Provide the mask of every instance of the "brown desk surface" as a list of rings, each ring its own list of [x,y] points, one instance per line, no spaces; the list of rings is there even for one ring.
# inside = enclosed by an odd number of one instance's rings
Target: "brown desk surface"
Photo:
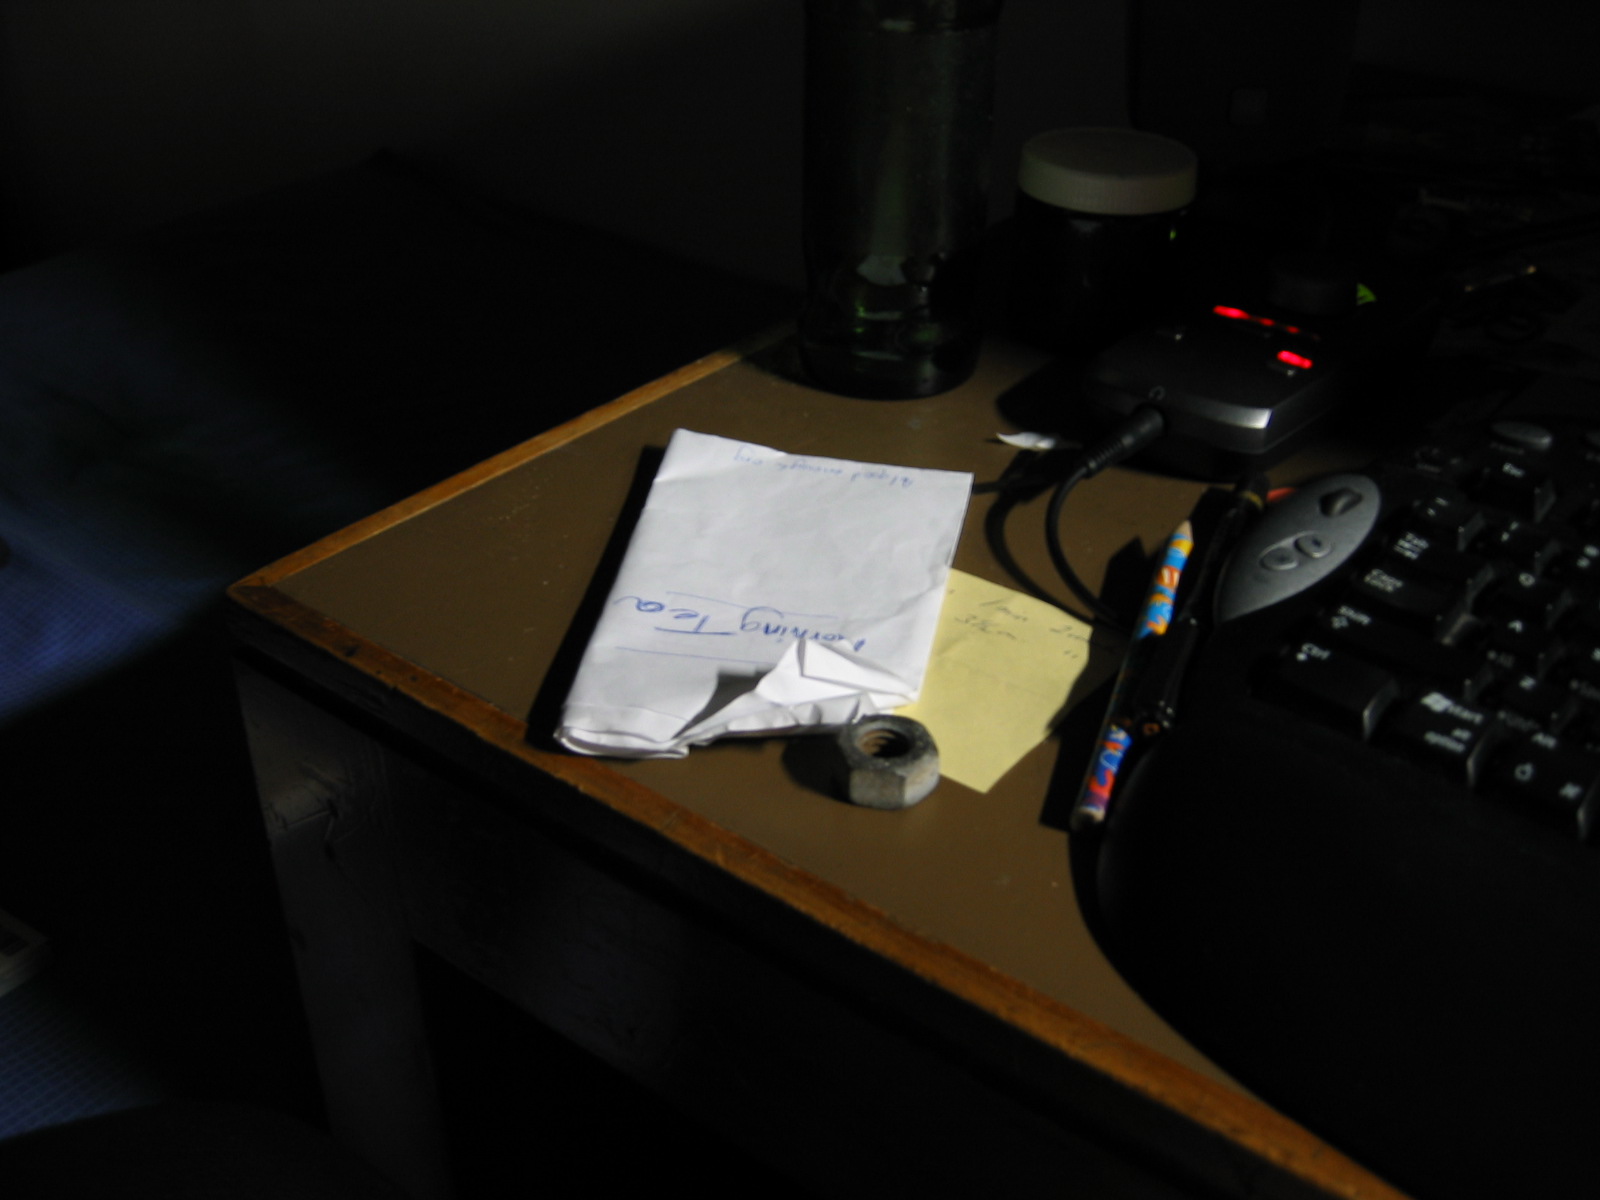
[[[1058,755],[1054,740],[1039,747],[986,795],[947,780],[920,806],[896,814],[856,808],[801,784],[786,766],[784,740],[719,743],[680,761],[627,762],[584,759],[552,749],[549,739],[563,681],[557,650],[582,639],[574,625],[648,446],[660,448],[679,426],[808,454],[971,471],[981,481],[996,478],[1015,453],[993,437],[1007,428],[994,399],[1044,366],[1041,356],[1004,344],[991,345],[978,375],[961,389],[921,402],[881,403],[830,397],[795,383],[786,368],[791,344],[779,335],[710,358],[532,441],[241,582],[232,592],[237,603],[474,731],[478,737],[619,810],[823,924],[1339,1195],[1393,1195],[1386,1187],[1250,1097],[1177,1035],[1122,982],[1092,941],[1075,898],[1066,834],[1040,820]],[[1146,549],[1187,514],[1201,485],[1116,469],[1081,489],[1069,503],[1069,553],[1094,587],[1105,559],[1136,537]],[[1052,579],[1040,540],[1042,501],[1013,513],[1011,545],[1036,580]],[[972,504],[955,566],[1004,582],[982,532],[987,495]],[[1062,763],[1060,778],[1076,781],[1081,763]]]

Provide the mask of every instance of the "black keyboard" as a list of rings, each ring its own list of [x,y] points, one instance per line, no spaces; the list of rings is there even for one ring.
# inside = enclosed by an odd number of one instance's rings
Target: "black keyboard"
[[[1421,1197],[1600,1196],[1600,509],[1600,405],[1588,417],[1518,414],[1451,429],[1361,471],[1319,480],[1271,506],[1233,553],[1218,591],[1218,623],[1187,676],[1177,723],[1127,763],[1099,848],[1096,919],[1108,955],[1160,1013],[1243,1084],[1402,1189]]]
[[[1477,796],[1492,798],[1587,841],[1600,831],[1600,489],[1600,429],[1508,419],[1489,424],[1482,435],[1437,440],[1374,475],[1382,512],[1336,585],[1256,668],[1253,690],[1352,737],[1442,774]],[[1292,576],[1302,552],[1288,546],[1266,570]],[[1323,483],[1321,501],[1347,494]]]

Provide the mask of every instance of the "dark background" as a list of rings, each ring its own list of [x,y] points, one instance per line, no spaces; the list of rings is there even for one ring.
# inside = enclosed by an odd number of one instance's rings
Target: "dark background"
[[[0,907],[46,932],[54,955],[39,978],[0,1000],[0,1135],[157,1099],[240,1100],[317,1121],[315,1089],[233,699],[218,597],[228,581],[353,519],[795,311],[799,266],[801,3],[766,0],[387,0],[8,0],[0,9],[0,266],[0,475],[0,622],[78,614],[82,662],[0,720]],[[1542,0],[1369,0],[1364,4],[1125,4],[1008,0],[996,109],[994,215],[1005,217],[1018,146],[1029,133],[1061,125],[1141,123],[1193,141],[1209,178],[1322,195],[1320,167],[1343,161],[1387,203],[1442,180],[1467,181],[1448,207],[1451,245],[1497,236],[1507,204],[1568,217],[1592,194],[1593,121],[1580,119],[1593,71],[1582,5]],[[440,1064],[461,1118],[462,1160],[491,1177],[516,1162],[534,1179],[568,1166],[660,1187],[671,1163],[614,1153],[619,1130],[673,1136],[673,1113],[423,963],[429,994],[444,1014]],[[1579,289],[1531,300],[1569,370],[1593,371]],[[1269,121],[1241,129],[1226,116],[1240,88],[1270,96]],[[526,1129],[563,1122],[544,1159],[505,1153]],[[109,639],[106,614],[134,606],[150,617],[134,638]],[[1549,358],[1551,343],[1499,339],[1496,354]],[[19,694],[33,665],[0,660],[0,682]],[[1445,331],[1479,350],[1488,318]],[[729,1147],[727,1176],[749,1191],[752,1178]],[[1595,270],[1581,254],[1564,264],[1585,288]],[[1186,27],[1198,7],[1216,21]]]

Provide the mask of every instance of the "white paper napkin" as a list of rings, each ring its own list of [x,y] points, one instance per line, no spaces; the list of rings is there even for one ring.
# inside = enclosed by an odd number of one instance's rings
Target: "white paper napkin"
[[[838,725],[911,702],[918,695],[972,484],[971,474],[804,456],[681,429],[673,435],[564,707],[558,739],[581,754],[674,758],[725,735],[785,732]]]

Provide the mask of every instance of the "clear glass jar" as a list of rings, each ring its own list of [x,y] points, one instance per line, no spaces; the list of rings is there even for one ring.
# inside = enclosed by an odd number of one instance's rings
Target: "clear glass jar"
[[[940,393],[965,381],[975,366],[982,335],[978,301],[981,247],[988,219],[994,62],[1001,0],[807,0],[803,243],[808,287],[798,327],[802,362],[813,382],[830,391],[873,398],[909,398]]]

